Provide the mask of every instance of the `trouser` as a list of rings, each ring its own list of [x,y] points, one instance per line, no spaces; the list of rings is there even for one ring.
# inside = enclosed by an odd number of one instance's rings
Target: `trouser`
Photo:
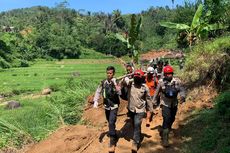
[[[163,126],[162,124],[163,129],[171,129],[172,125],[175,120],[175,118],[177,111],[177,106],[171,108],[164,106],[162,106],[162,110],[163,122]]]
[[[105,109],[105,113],[107,121],[108,121],[109,127],[109,133],[108,133],[110,137],[116,137],[116,127],[115,122],[116,124],[117,116],[118,108],[111,110],[109,110]]]
[[[141,129],[142,119],[144,118],[145,114],[145,112],[140,113],[136,113],[129,111],[130,118],[132,119],[134,129],[134,133],[133,137],[134,143],[139,144],[140,144],[141,140]]]
[[[160,104],[160,95],[158,95],[157,98],[157,106],[161,105]]]

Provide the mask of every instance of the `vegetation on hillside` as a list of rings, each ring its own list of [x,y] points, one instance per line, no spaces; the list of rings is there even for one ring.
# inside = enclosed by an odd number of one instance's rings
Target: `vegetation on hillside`
[[[185,143],[185,152],[209,152],[214,149],[218,152],[226,153],[229,149],[229,131],[229,102],[230,72],[230,45],[229,28],[209,30],[205,31],[206,39],[200,39],[190,50],[186,50],[190,44],[186,38],[189,33],[196,31],[203,33],[206,26],[215,24],[222,25],[230,25],[230,3],[226,0],[204,0],[201,10],[199,6],[203,2],[198,0],[196,3],[185,2],[184,6],[176,6],[175,8],[163,7],[151,8],[136,15],[123,15],[119,10],[115,10],[112,14],[106,14],[102,12],[94,13],[69,9],[66,1],[58,4],[55,8],[51,8],[40,6],[30,8],[18,9],[0,13],[0,25],[2,28],[0,34],[0,66],[1,88],[0,95],[7,97],[5,100],[10,100],[12,96],[22,102],[23,107],[16,110],[6,110],[0,106],[0,148],[10,146],[16,146],[20,147],[24,144],[43,139],[51,132],[63,124],[74,124],[79,123],[83,109],[85,98],[94,91],[100,79],[104,78],[104,68],[108,66],[108,62],[103,64],[101,58],[110,62],[115,58],[106,55],[114,55],[118,57],[131,53],[135,55],[137,50],[143,52],[152,49],[166,48],[167,49],[180,49],[187,52],[185,62],[185,66],[180,76],[185,82],[188,87],[196,87],[202,84],[218,88],[220,92],[224,92],[215,100],[215,106],[213,110],[207,110],[196,113],[198,117],[191,118],[195,120],[188,121],[188,126],[181,132],[187,135],[193,134],[195,140]],[[25,98],[23,94],[32,94],[36,92],[40,92],[44,87],[49,87],[55,92],[49,97],[45,98],[31,99]],[[199,27],[194,28],[193,24],[188,28],[178,30],[165,28],[159,24],[163,21],[167,21],[167,23],[181,23],[185,26],[194,22],[199,23]],[[195,135],[196,131],[197,123],[203,123],[199,133]],[[202,11],[197,12],[202,20],[195,19],[194,15],[197,9]],[[132,24],[135,17],[140,18],[139,23]],[[85,58],[88,60],[71,60],[71,59]],[[118,68],[118,74],[122,71],[120,66],[116,65]],[[117,38],[122,35],[121,39],[126,38],[121,41]],[[13,67],[28,67],[26,68],[11,68]],[[29,67],[33,62],[38,63]],[[44,64],[44,60],[40,61],[37,59],[46,59]],[[74,73],[78,69],[80,73]],[[99,59],[95,63],[95,58]],[[140,31],[140,24],[142,27]]]
[[[79,123],[81,121],[81,117],[87,96],[93,93],[101,80],[105,78],[105,68],[112,63],[117,68],[116,75],[121,75],[123,71],[122,67],[117,64],[115,60],[112,58],[110,59],[86,59],[88,60],[81,59],[77,61],[68,59],[60,62],[52,61],[39,61],[34,65],[28,68],[14,68],[3,70],[0,74],[1,79],[0,81],[2,92],[1,90],[0,95],[5,97],[4,101],[16,100],[21,103],[22,107],[17,109],[11,110],[5,109],[5,105],[0,105],[0,148],[7,147],[17,147],[19,148],[26,144],[39,141],[45,138],[53,131],[62,125],[75,124]],[[52,93],[47,96],[41,94],[41,90],[48,87],[52,89]],[[91,75],[92,73],[98,75]]]
[[[29,8],[17,9],[0,13],[1,22],[0,23],[1,28],[0,37],[0,68],[6,68],[18,66],[29,66],[32,61],[37,58],[53,59],[76,58],[88,58],[85,56],[80,56],[95,51],[107,54],[111,54],[119,57],[120,56],[128,54],[130,51],[125,43],[118,40],[116,36],[117,33],[124,35],[132,36],[129,29],[132,29],[130,22],[131,15],[127,14],[123,15],[119,10],[115,10],[110,14],[106,14],[102,12],[77,11],[77,10],[70,9],[69,10],[67,0],[58,4],[53,8],[38,6]],[[177,31],[173,29],[168,29],[163,27],[158,24],[162,21],[168,21],[177,23],[190,24],[197,7],[202,2],[198,1],[195,3],[185,2],[184,6],[176,6],[175,8],[163,7],[152,7],[135,16],[142,16],[142,26],[137,41],[134,43],[136,50],[145,51],[152,49],[166,48],[170,49],[183,48],[187,47],[183,39],[177,39],[178,35]],[[204,2],[204,11],[208,10],[212,12],[212,14],[209,19],[209,23],[219,23],[229,25],[230,21],[228,17],[229,15],[229,1],[218,1],[218,6],[216,1],[209,0]],[[220,30],[208,33],[210,37],[215,37],[222,34],[224,30]]]
[[[189,118],[188,118],[186,122],[186,126],[181,129],[181,134],[185,137],[189,137],[190,139],[186,141],[183,145],[182,150],[183,153],[207,153],[211,152],[224,153],[229,153],[230,147],[230,143],[229,145],[230,139],[229,137],[230,133],[229,129],[230,127],[230,110],[229,99],[230,91],[228,90],[219,95],[214,101],[215,105],[213,109],[209,109],[200,111],[195,113]]]

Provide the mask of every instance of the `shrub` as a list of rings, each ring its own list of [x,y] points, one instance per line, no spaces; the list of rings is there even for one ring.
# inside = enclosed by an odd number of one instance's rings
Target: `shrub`
[[[230,97],[230,90],[229,90],[227,91],[226,91],[221,94],[217,97],[216,102],[217,112],[222,116],[225,118],[227,118],[229,121],[230,117],[230,105],[229,101]]]
[[[26,60],[21,60],[21,62],[20,66],[23,67],[29,67],[29,62]]]
[[[11,67],[10,63],[9,63],[2,58],[0,58],[0,68],[6,69],[4,68],[10,68]]]
[[[230,57],[228,53],[227,52],[230,48],[230,43],[229,45],[230,37],[225,36],[227,37],[222,37],[217,39],[213,41],[209,41],[196,46],[194,48],[189,54],[186,60],[185,65],[184,73],[182,75],[183,80],[189,84],[200,83],[204,82],[206,80],[214,80],[222,84],[220,85],[225,85],[229,80],[229,75],[228,77],[229,69],[229,65]]]

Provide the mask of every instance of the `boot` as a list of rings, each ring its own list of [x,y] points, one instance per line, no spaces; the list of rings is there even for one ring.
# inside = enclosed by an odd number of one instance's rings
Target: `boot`
[[[168,137],[169,133],[169,129],[163,129],[163,146],[165,147],[169,147]]]

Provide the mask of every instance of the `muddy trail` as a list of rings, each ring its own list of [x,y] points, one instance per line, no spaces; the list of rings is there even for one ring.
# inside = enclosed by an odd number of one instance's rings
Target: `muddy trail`
[[[85,125],[65,126],[59,129],[52,134],[45,140],[33,145],[25,150],[25,148],[23,152],[30,153],[104,153],[108,152],[109,137],[107,135],[108,130],[102,105],[98,109],[92,108],[92,97],[88,97],[88,103],[83,114],[84,124]],[[213,107],[212,100],[217,94],[215,90],[211,88],[203,87],[198,88],[200,89],[195,89],[189,92],[187,102],[181,105],[179,105],[179,109],[177,113],[176,120],[174,123],[172,132],[171,132],[169,137],[170,143],[170,147],[166,148],[162,147],[161,142],[161,138],[159,132],[162,122],[161,110],[156,111],[156,113],[150,127],[147,128],[145,125],[145,120],[143,120],[142,125],[142,134],[143,138],[140,149],[137,151],[140,153],[164,153],[168,152],[173,153],[177,153],[181,152],[183,142],[189,139],[181,135],[180,131],[186,124],[186,120],[188,120],[193,110],[204,109],[210,109]],[[127,111],[126,107],[127,103],[126,101],[121,101],[121,103],[116,124],[117,131],[119,138],[115,152],[120,153],[131,153],[132,137],[132,127],[130,122],[126,115]]]

